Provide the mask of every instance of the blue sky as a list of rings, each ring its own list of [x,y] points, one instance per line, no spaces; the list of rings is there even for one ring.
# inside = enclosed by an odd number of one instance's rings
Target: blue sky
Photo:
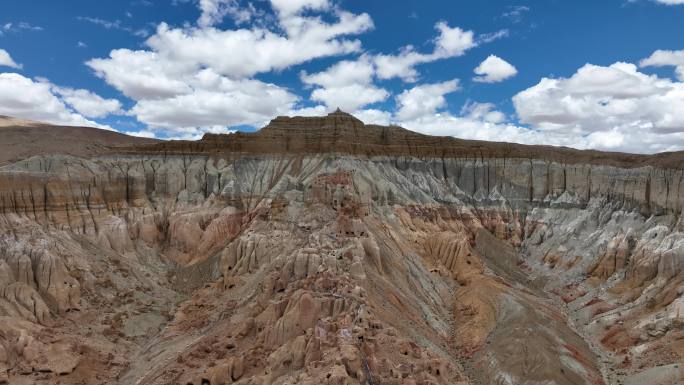
[[[339,106],[369,123],[396,124],[424,133],[477,139],[534,143],[646,153],[684,149],[684,0],[388,1],[334,0],[143,0],[106,2],[80,1],[4,1],[0,8],[0,114],[65,124],[94,125],[142,136],[197,139],[204,133],[259,128],[276,115],[322,115]]]

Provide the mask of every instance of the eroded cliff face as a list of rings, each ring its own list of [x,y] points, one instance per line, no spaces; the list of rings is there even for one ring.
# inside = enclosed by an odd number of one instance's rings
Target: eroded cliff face
[[[682,170],[666,166],[678,157],[675,153],[651,158],[560,150],[556,161],[550,149],[460,141],[451,144],[396,128],[367,127],[346,114],[317,119],[278,119],[258,134],[208,138],[195,143],[169,143],[113,150],[96,157],[38,156],[0,167],[0,383],[60,383],[185,384],[637,384],[647,378],[665,384],[682,382],[684,306],[684,236]]]

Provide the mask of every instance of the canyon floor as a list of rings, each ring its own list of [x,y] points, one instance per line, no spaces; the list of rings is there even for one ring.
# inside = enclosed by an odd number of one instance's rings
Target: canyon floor
[[[157,142],[89,128],[58,127],[1,117],[0,125],[0,384],[159,384],[202,385],[242,384],[419,385],[684,385],[684,153],[635,155],[429,137],[398,128],[367,125],[340,110],[324,118],[277,118],[255,134],[208,135],[196,142]]]

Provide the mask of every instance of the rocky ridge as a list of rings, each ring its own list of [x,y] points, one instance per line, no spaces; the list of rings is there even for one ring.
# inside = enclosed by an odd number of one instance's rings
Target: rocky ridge
[[[682,381],[684,264],[684,233],[681,153],[641,156],[428,137],[395,127],[367,126],[348,114],[337,112],[322,118],[278,118],[255,134],[208,135],[199,142],[167,142],[110,148],[92,156],[38,155],[0,167],[0,324],[0,383],[77,383],[164,384],[505,384],[635,384],[652,377],[664,385]]]

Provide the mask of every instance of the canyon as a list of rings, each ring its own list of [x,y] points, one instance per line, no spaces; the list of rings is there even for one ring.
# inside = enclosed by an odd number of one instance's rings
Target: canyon
[[[61,127],[0,117],[0,249],[0,384],[156,384],[211,385],[234,384],[509,385],[672,385],[684,383],[684,153],[640,155],[473,141],[422,135],[397,127],[368,125],[339,110],[322,117],[278,117],[256,133],[207,134],[200,141],[160,141],[129,137],[92,128]]]

